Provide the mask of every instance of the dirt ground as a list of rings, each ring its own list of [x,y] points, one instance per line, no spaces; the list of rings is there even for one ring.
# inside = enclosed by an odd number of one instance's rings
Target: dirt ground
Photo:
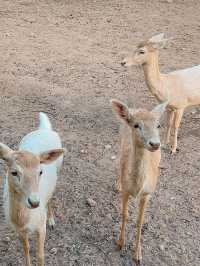
[[[134,106],[152,108],[156,103],[155,99],[151,96],[145,85],[142,70],[138,68],[125,69],[120,66],[120,62],[124,55],[129,54],[138,42],[157,33],[164,32],[173,39],[160,54],[160,65],[163,72],[186,67],[200,63],[200,0],[176,0],[172,2],[163,0],[76,0],[72,1],[64,0],[35,1],[27,0],[0,0],[0,97],[0,140],[15,149],[22,136],[38,126],[38,112],[43,111],[48,114],[55,129],[60,133],[64,146],[67,150],[62,171],[54,197],[55,212],[57,225],[53,232],[48,229],[45,250],[46,265],[70,265],[127,266],[136,265],[132,261],[132,252],[135,233],[136,213],[136,204],[133,199],[130,204],[130,216],[127,232],[126,246],[121,252],[116,251],[115,242],[118,236],[120,221],[120,197],[114,190],[118,167],[116,156],[118,151],[119,124],[111,110],[109,100],[114,97],[123,100]],[[200,143],[199,139],[200,121],[200,108],[193,108],[185,112],[178,141],[180,151],[174,156],[163,150],[162,157],[160,181],[147,209],[143,234],[143,266],[200,266]],[[0,203],[0,266],[23,265],[22,248],[15,235],[7,227],[3,213],[2,186],[1,184]],[[87,198],[92,198],[97,205],[91,208],[87,203]],[[1,164],[1,176],[5,175],[3,164]],[[31,255],[34,256],[34,247],[31,241]]]

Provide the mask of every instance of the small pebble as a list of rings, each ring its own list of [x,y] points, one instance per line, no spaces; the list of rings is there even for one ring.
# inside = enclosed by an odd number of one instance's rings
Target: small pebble
[[[112,158],[110,159],[115,160],[116,159],[116,155],[114,155],[110,157]]]
[[[197,112],[195,111],[191,111],[191,114],[195,114]]]
[[[57,253],[57,248],[52,248],[50,251],[51,254],[56,255]]]
[[[164,251],[165,248],[163,244],[162,244],[160,245],[159,246],[160,250],[163,251]]]
[[[110,220],[112,220],[112,215],[111,214],[107,214],[106,217]]]
[[[5,237],[4,242],[6,242],[7,243],[11,241],[10,237],[6,236],[8,237]]]
[[[106,144],[108,145],[105,145],[105,149],[111,149],[111,145],[110,144]]]
[[[95,207],[97,203],[95,203],[97,202],[90,198],[87,199],[87,204],[91,207]]]

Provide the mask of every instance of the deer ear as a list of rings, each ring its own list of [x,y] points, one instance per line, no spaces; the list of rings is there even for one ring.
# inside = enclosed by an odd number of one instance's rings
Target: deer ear
[[[6,145],[2,143],[0,143],[0,159],[5,160],[3,161],[9,162],[11,160],[13,152],[13,150],[11,149]]]
[[[44,152],[39,155],[40,161],[40,163],[47,164],[48,164],[54,161],[59,157],[64,154],[65,150],[63,149],[52,149],[54,150],[50,150],[46,152]]]
[[[155,35],[151,37],[148,41],[154,43],[158,43],[163,41],[164,39],[164,33],[160,33],[160,34]]]
[[[117,116],[124,121],[129,124],[130,120],[130,114],[129,109],[127,105],[115,99],[113,99],[110,101],[113,109]]]
[[[152,111],[154,113],[160,118],[161,116],[164,112],[168,104],[168,101],[165,102],[156,106]]]
[[[159,33],[161,34],[158,34],[152,37],[147,41],[150,43],[151,43],[152,47],[156,49],[162,48],[165,47],[166,43],[173,38],[164,38],[164,33]]]

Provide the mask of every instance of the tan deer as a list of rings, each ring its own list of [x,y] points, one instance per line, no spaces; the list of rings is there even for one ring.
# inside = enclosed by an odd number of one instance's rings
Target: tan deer
[[[60,139],[57,133],[51,129],[51,125],[47,117],[44,113],[40,113],[40,124],[39,129],[30,133],[23,138],[19,146],[19,150],[15,151],[11,149],[6,145],[0,143],[0,159],[4,160],[7,165],[7,172],[4,187],[4,200],[5,214],[8,221],[18,234],[22,244],[26,261],[26,265],[30,266],[31,262],[29,252],[29,233],[37,233],[37,266],[44,266],[44,244],[46,232],[46,220],[48,219],[50,226],[54,226],[55,222],[54,221],[50,200],[56,184],[58,170],[61,166],[64,149],[63,151]]]
[[[167,39],[164,38],[164,34],[159,34],[154,36],[148,40],[140,43],[137,47],[132,56],[130,56],[124,59],[121,64],[125,66],[140,65],[142,66],[146,83],[149,89],[159,102],[162,102],[169,99],[167,110],[167,125],[167,131],[165,139],[165,144],[171,143],[171,149],[172,153],[175,153],[177,148],[177,139],[178,131],[184,110],[186,107],[193,106],[200,104],[200,65],[189,68],[176,71],[165,74],[161,74],[160,71],[158,59],[159,53],[159,48],[163,46]],[[171,132],[174,134],[173,139],[170,141]]]
[[[125,237],[125,228],[128,218],[128,203],[130,196],[139,197],[139,213],[137,221],[137,226],[136,245],[134,259],[139,263],[142,257],[141,252],[141,230],[144,219],[144,212],[150,195],[155,189],[159,172],[159,165],[161,157],[159,130],[159,119],[165,109],[167,102],[159,105],[151,111],[148,111],[144,109],[130,109],[122,102],[115,100],[111,100],[113,109],[119,118],[124,121],[121,136],[120,172],[120,182],[122,197],[122,224],[119,239],[117,242],[118,247],[121,249],[124,243]]]

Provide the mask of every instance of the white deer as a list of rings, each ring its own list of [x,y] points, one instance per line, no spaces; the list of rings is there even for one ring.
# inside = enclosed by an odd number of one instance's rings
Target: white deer
[[[7,173],[5,178],[4,191],[4,200],[5,214],[8,221],[17,232],[21,241],[24,251],[27,266],[31,266],[31,262],[29,252],[29,233],[37,233],[37,266],[44,266],[44,246],[46,231],[46,223],[47,217],[51,227],[55,224],[50,201],[56,185],[57,175],[62,163],[64,150],[62,148],[60,137],[56,132],[52,130],[50,122],[48,118],[44,113],[40,113],[40,122],[39,129],[30,133],[24,137],[19,145],[19,150],[15,151],[9,148],[7,145],[0,143],[0,158],[6,162],[7,166]]]
[[[167,39],[164,38],[164,33],[154,36],[146,41],[141,42],[137,47],[133,55],[128,57],[123,60],[121,64],[125,66],[141,65],[144,71],[144,75],[146,83],[149,89],[159,102],[167,100],[169,101],[167,109],[168,118],[167,119],[168,123],[167,127],[167,131],[165,140],[165,144],[171,143],[171,149],[172,153],[175,153],[177,148],[177,139],[178,131],[184,110],[186,107],[198,105],[200,104],[200,65],[189,68],[171,72],[167,74],[161,74],[160,72],[158,59],[159,51],[158,49],[164,45]],[[171,130],[174,135],[172,142],[170,140]]]

